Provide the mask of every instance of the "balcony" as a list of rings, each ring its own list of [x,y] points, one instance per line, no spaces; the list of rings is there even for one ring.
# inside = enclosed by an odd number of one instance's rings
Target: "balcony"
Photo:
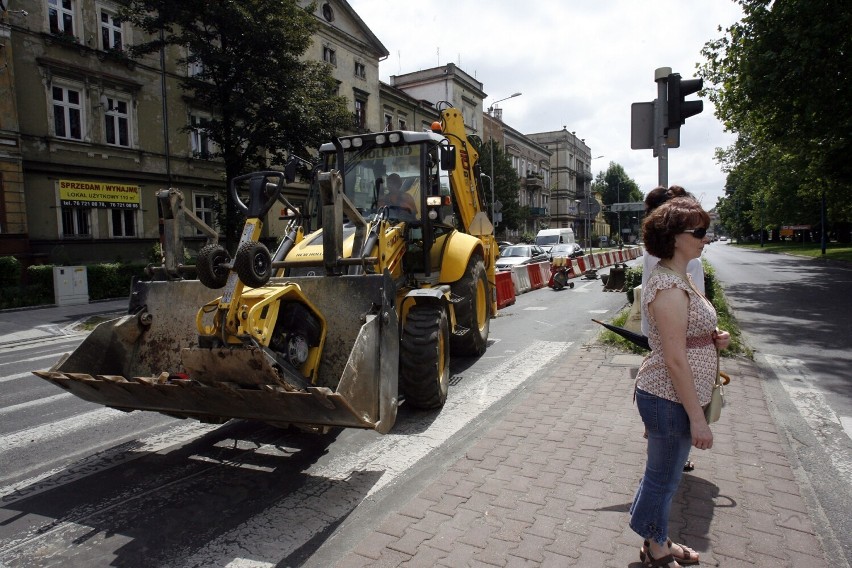
[[[529,190],[538,190],[543,189],[543,177],[539,174],[527,174],[526,176],[521,178],[523,188]]]
[[[530,207],[529,209],[531,216],[536,217],[544,217],[548,215],[547,208],[541,207]]]

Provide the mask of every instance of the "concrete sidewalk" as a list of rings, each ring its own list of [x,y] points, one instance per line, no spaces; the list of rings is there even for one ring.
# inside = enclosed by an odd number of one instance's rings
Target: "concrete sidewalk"
[[[21,343],[29,341],[79,333],[76,326],[94,316],[117,317],[127,312],[129,302],[127,298],[110,300],[93,302],[85,304],[65,306],[52,305],[0,311],[0,346]]]
[[[432,566],[548,566],[611,567],[640,566],[638,552],[642,540],[628,528],[628,510],[644,467],[643,427],[632,400],[631,369],[636,369],[642,358],[593,345],[565,359],[486,429],[448,470],[395,510],[338,558],[337,567]],[[697,469],[686,474],[672,508],[670,537],[700,551],[702,566],[745,567],[828,567],[823,547],[789,459],[786,442],[772,418],[758,372],[750,359],[723,359],[722,366],[733,378],[726,390],[727,403],[720,421],[714,425],[714,449],[691,453]]]

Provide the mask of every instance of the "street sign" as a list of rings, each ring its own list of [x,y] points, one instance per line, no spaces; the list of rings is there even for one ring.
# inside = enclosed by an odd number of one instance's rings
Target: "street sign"
[[[601,209],[601,204],[594,198],[589,197],[587,200],[581,201],[578,205],[579,212],[583,215],[587,215],[596,216],[600,213]]]
[[[654,102],[638,102],[631,105],[631,149],[654,149]]]
[[[644,202],[626,202],[624,203],[615,203],[610,205],[610,210],[614,212],[637,211],[644,211],[645,207]]]

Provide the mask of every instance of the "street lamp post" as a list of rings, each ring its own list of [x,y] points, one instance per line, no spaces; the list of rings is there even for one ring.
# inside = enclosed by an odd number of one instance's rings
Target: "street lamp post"
[[[592,200],[591,187],[590,183],[586,191],[586,206],[585,233],[586,246],[589,250],[591,247],[591,237],[590,232],[592,227],[591,216],[591,204]],[[597,159],[605,157],[603,154],[592,158],[591,157],[589,166],[591,172],[591,161]]]
[[[620,216],[621,210],[617,211],[618,219],[618,230],[619,248],[621,248],[622,237],[622,233]],[[617,182],[617,203],[620,204],[620,178]]]
[[[580,212],[580,206],[581,200],[577,199],[574,200],[575,204],[575,214],[577,218],[579,218]],[[574,227],[579,231],[580,226],[578,222],[574,221]]]
[[[489,133],[490,137],[490,163],[492,191],[491,214],[492,223],[495,227],[494,232],[496,238],[496,230],[497,222],[495,216],[494,206],[495,200],[495,191],[493,190],[495,177],[494,176],[494,151],[493,128],[493,122]],[[493,102],[488,109],[489,116],[494,111],[496,103],[523,95],[521,92],[517,92],[509,96]]]

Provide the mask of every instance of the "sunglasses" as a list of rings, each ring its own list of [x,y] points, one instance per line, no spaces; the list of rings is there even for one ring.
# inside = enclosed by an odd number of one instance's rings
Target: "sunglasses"
[[[707,228],[698,228],[696,229],[684,230],[683,233],[691,233],[693,237],[698,239],[702,239],[706,236],[707,232]]]

